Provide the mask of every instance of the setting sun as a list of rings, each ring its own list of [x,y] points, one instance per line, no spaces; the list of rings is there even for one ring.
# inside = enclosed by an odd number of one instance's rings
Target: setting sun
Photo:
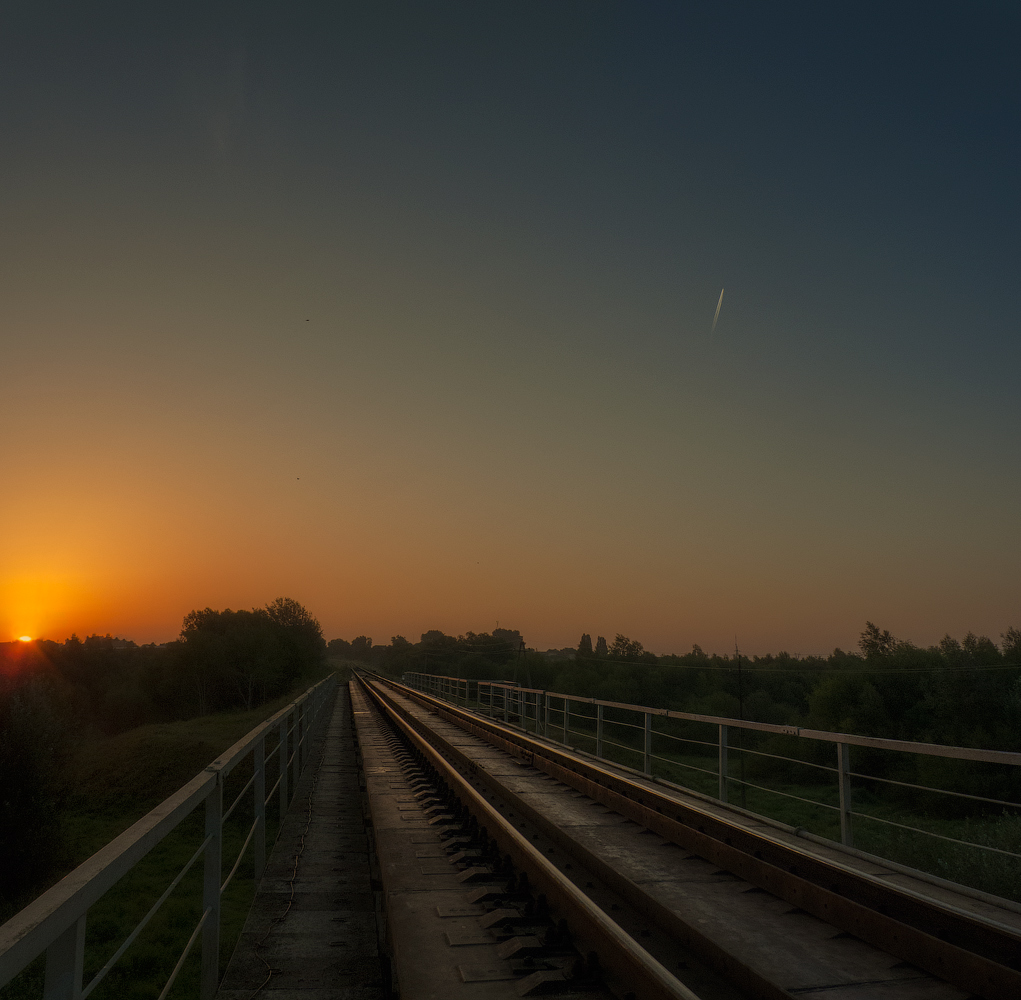
[[[19,637],[19,641],[22,642],[31,642],[33,637],[25,635]]]

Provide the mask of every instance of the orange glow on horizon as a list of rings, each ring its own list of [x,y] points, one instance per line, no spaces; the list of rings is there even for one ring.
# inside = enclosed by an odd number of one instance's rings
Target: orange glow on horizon
[[[24,635],[19,637],[19,642],[27,643],[33,641],[31,636]]]

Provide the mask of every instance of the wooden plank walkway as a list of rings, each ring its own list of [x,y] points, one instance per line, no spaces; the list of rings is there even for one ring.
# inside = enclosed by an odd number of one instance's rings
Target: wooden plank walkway
[[[376,902],[372,882],[369,840],[363,820],[359,767],[347,685],[341,685],[326,733],[313,745],[310,763],[300,781],[246,923],[219,990],[216,1000],[383,1000],[385,994],[378,945]]]

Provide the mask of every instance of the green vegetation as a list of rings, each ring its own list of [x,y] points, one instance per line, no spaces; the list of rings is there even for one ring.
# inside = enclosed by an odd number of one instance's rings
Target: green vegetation
[[[282,597],[263,609],[248,611],[193,611],[185,618],[179,642],[141,647],[109,636],[72,637],[65,642],[12,643],[0,645],[0,860],[0,898],[21,897],[26,889],[35,889],[48,877],[52,858],[61,854],[62,823],[72,812],[78,786],[77,767],[101,736],[156,731],[146,726],[231,710],[250,710],[290,691],[323,671],[326,651],[319,624],[299,603]],[[185,755],[190,777],[212,759],[201,744]],[[162,784],[154,805],[184,782]],[[114,783],[110,794],[115,797],[120,791]]]
[[[622,634],[612,641],[583,634],[577,648],[539,653],[505,637],[518,634],[449,636],[429,631],[414,645],[398,637],[388,647],[361,642],[363,661],[394,676],[409,670],[479,679],[506,679],[548,691],[682,712],[853,734],[1010,751],[1021,751],[1021,630],[1006,629],[999,646],[984,636],[946,637],[937,645],[923,650],[867,622],[855,654],[837,649],[828,657],[708,655],[696,646],[689,654],[657,656]],[[1021,898],[1021,863],[1017,858],[950,842],[957,839],[1018,853],[1021,812],[1017,807],[926,791],[936,789],[1021,804],[1021,773],[1013,767],[852,747],[850,753],[857,848],[1000,895]],[[835,744],[735,729],[730,736],[729,801],[831,839],[839,839]],[[656,718],[654,773],[713,797],[718,793],[718,732],[714,725]],[[606,749],[607,757],[641,769],[643,738],[634,715],[606,710],[606,739],[620,744]],[[570,743],[594,751],[595,727],[591,706],[572,705]],[[890,823],[905,824],[952,840],[902,830]],[[554,710],[552,736],[563,717]]]
[[[67,796],[57,817],[60,833],[57,853],[51,857],[44,883],[27,886],[15,897],[5,897],[0,920],[6,920],[48,885],[58,880],[183,785],[240,738],[295,697],[315,679],[307,675],[294,689],[253,710],[224,712],[176,722],[148,724],[113,736],[94,736],[81,743],[71,763],[70,783],[75,791]],[[201,806],[92,908],[87,922],[86,981],[102,966],[184,866],[202,841],[203,810]],[[192,869],[138,939],[93,994],[96,998],[151,998],[159,993],[201,913],[201,862]],[[223,897],[221,963],[224,969],[244,923],[255,890],[250,852]],[[226,824],[223,847],[224,877],[229,872],[253,817],[250,791]],[[41,959],[0,992],[1,1000],[19,1000],[41,996],[43,964]],[[170,996],[195,996],[199,965],[197,951],[186,964]],[[232,771],[225,786],[225,804],[231,803],[251,776],[250,761]],[[268,810],[267,844],[273,843],[280,822],[276,804]],[[275,735],[267,738],[267,753],[275,749]]]
[[[298,602],[282,598],[254,611],[194,611],[186,617],[179,642],[143,647],[111,636],[0,645],[0,922],[7,919],[201,771],[224,750],[330,670],[319,624]],[[191,857],[201,841],[202,809],[185,821],[91,909],[87,925],[86,978],[99,969]],[[198,863],[94,994],[99,998],[157,995],[199,916],[201,867]],[[247,858],[224,895],[223,958],[226,963],[252,898],[252,859]],[[253,816],[249,793],[230,819],[224,833],[225,874],[230,870]],[[39,996],[41,960],[0,993],[4,997]],[[251,776],[251,762],[230,773],[224,796],[229,804]],[[186,964],[174,994],[184,996],[197,975],[197,956]],[[271,813],[270,839],[279,820]]]

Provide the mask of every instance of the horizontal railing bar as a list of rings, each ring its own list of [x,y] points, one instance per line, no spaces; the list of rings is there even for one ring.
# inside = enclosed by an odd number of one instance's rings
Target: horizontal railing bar
[[[1017,766],[1021,766],[1021,753],[1014,752],[990,750],[860,736],[803,729],[799,729],[796,736],[836,743],[842,743],[865,747],[957,759]]]
[[[293,702],[281,709],[239,740],[209,765],[208,770],[217,770],[226,775],[242,759],[257,740],[277,726],[281,720],[307,701],[319,688],[330,683],[332,679],[328,677],[314,685]],[[293,726],[287,733],[293,732]]]
[[[746,787],[756,789],[771,794],[778,795],[800,801],[810,805],[817,806],[839,812],[841,808],[818,800],[814,800],[776,789],[758,785],[741,779],[735,776],[727,775],[727,780]],[[718,773],[714,771],[713,774]]]
[[[221,895],[222,894],[234,876],[238,869],[258,824],[258,819],[256,819],[251,826],[247,837],[240,850],[233,868],[220,888]]]
[[[613,725],[624,728],[632,728],[644,733],[644,726],[641,726],[630,723],[622,722],[615,720],[604,718],[604,725]]]
[[[81,1000],[85,1000],[114,966],[119,959],[130,946],[173,891],[180,883],[213,838],[211,835],[206,837],[195,853],[161,896],[104,966],[81,992]]]
[[[4,985],[45,949],[159,842],[209,794],[217,779],[215,774],[204,771],[118,836],[0,927],[0,986]]]
[[[982,762],[1021,766],[1021,752],[991,750],[863,736],[801,728],[797,726],[762,723],[722,717],[717,717],[590,698],[585,698],[534,689],[513,688],[537,693],[553,698],[588,703],[631,712],[744,729],[872,748]],[[478,682],[482,684],[497,684],[497,682]],[[505,684],[497,686],[514,687]]]
[[[662,763],[694,770],[711,775],[715,777],[719,774],[716,769],[711,770],[682,762],[663,758],[653,754],[652,759],[661,761]]]
[[[572,729],[568,726],[567,732],[571,735],[577,736],[581,738],[593,741],[596,739],[595,735]]]
[[[760,756],[815,768],[834,773],[839,773],[839,769],[831,766],[816,763],[755,750],[731,743],[728,746],[728,750],[732,751]]]
[[[273,797],[277,790],[282,780],[281,776],[278,776],[272,788],[266,798],[264,805],[269,805],[270,801]]]
[[[658,730],[653,730],[653,735],[668,738],[680,742],[684,742],[714,748],[718,748],[718,743],[677,736]]]
[[[253,774],[244,787],[238,794],[234,801],[222,818],[221,825],[226,822],[235,809],[240,803],[245,794],[253,784],[255,780],[255,775]]]
[[[905,787],[926,792],[930,792],[1015,808],[1021,808],[1021,803],[1018,803],[944,789],[934,788],[897,780],[862,774],[855,772],[849,772],[852,777]]]
[[[168,981],[159,995],[158,1000],[164,1000],[169,993],[194,944],[202,930],[212,910],[211,908],[207,908],[203,913],[185,948],[173,970]]]
[[[853,811],[852,816],[863,818],[909,831],[919,833],[959,845],[972,847],[1008,856],[1017,859],[1021,859],[1021,854],[972,841],[965,841],[932,831],[910,826],[869,814]]]
[[[604,746],[609,746],[621,749],[640,755],[640,756],[644,754],[644,749],[631,747],[613,742],[604,738],[603,742]]]

